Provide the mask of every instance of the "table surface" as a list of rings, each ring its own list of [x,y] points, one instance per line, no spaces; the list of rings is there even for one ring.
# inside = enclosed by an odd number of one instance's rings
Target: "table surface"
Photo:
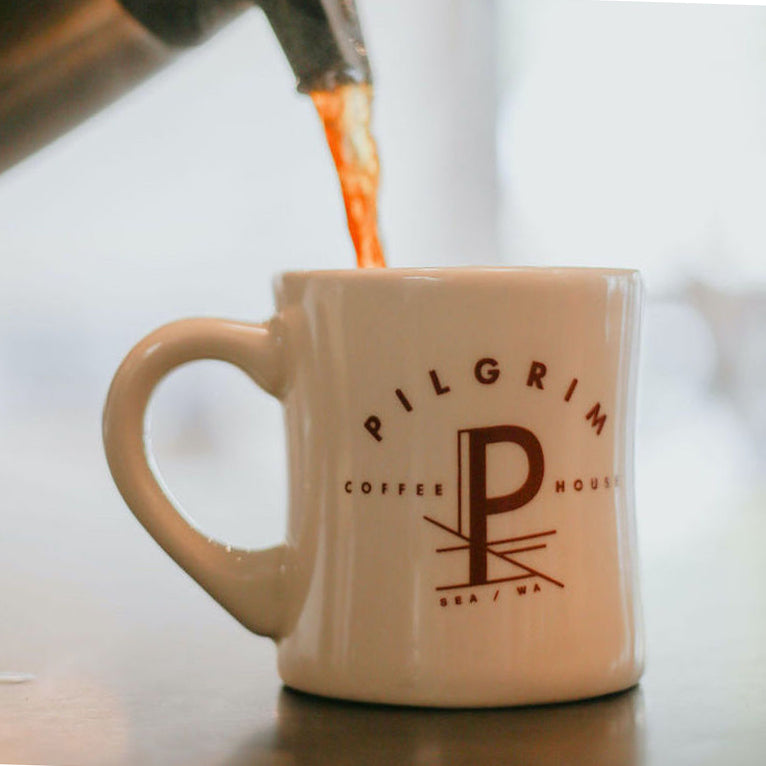
[[[274,644],[241,628],[165,556],[125,510],[89,440],[90,463],[59,450],[56,479],[41,479],[37,468],[11,456],[0,473],[6,498],[0,553],[3,577],[0,637],[0,763],[49,764],[162,764],[168,766],[271,764],[617,764],[721,765],[766,764],[766,611],[765,500],[763,491],[732,492],[732,506],[715,511],[678,507],[648,509],[656,527],[642,538],[642,575],[647,634],[647,670],[639,686],[623,694],[579,703],[541,707],[464,711],[424,710],[362,705],[324,700],[283,689],[276,673]]]

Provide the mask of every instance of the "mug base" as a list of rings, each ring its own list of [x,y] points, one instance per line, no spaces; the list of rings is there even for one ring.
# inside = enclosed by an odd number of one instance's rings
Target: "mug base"
[[[637,686],[644,668],[638,668],[624,678],[605,679],[598,683],[574,685],[567,689],[512,690],[499,688],[478,690],[454,690],[447,694],[411,689],[397,693],[392,690],[378,691],[367,689],[361,690],[323,685],[304,684],[299,681],[283,679],[284,686],[291,691],[311,696],[362,704],[401,707],[448,709],[506,708],[513,707],[540,706],[579,702],[623,693]]]

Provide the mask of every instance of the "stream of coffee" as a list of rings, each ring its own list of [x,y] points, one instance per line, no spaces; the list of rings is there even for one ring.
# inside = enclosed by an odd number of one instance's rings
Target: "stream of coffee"
[[[359,268],[386,267],[385,260],[378,232],[377,213],[377,195],[379,176],[379,165],[376,146],[371,130],[372,85],[367,84],[346,84],[329,91],[314,91],[311,96],[324,126],[328,144],[336,166],[345,205],[349,231],[356,251],[357,263]]]

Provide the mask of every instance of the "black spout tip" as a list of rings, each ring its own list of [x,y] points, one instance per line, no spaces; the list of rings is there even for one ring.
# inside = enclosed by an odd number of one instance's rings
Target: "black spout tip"
[[[362,36],[358,16],[353,0],[262,0],[261,4],[296,76],[298,91],[306,93],[319,90],[330,90],[344,83],[371,83],[371,75],[366,48]]]

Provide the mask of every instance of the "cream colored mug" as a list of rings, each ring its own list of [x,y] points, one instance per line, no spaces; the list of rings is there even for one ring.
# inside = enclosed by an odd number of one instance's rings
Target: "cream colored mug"
[[[635,685],[643,669],[643,648],[634,520],[633,442],[641,284],[638,272],[623,270],[503,268],[433,268],[284,273],[276,281],[276,316],[264,325],[213,319],[187,319],[157,329],[132,350],[114,377],[105,408],[104,437],[110,470],[128,506],[164,550],[247,628],[277,641],[279,673],[288,686],[317,694],[363,701],[426,706],[496,706],[563,701],[610,693]],[[269,550],[244,550],[211,540],[186,521],[164,493],[150,467],[144,431],[145,410],[155,386],[172,369],[196,359],[220,359],[236,365],[284,405],[289,461],[289,502],[285,543]]]

